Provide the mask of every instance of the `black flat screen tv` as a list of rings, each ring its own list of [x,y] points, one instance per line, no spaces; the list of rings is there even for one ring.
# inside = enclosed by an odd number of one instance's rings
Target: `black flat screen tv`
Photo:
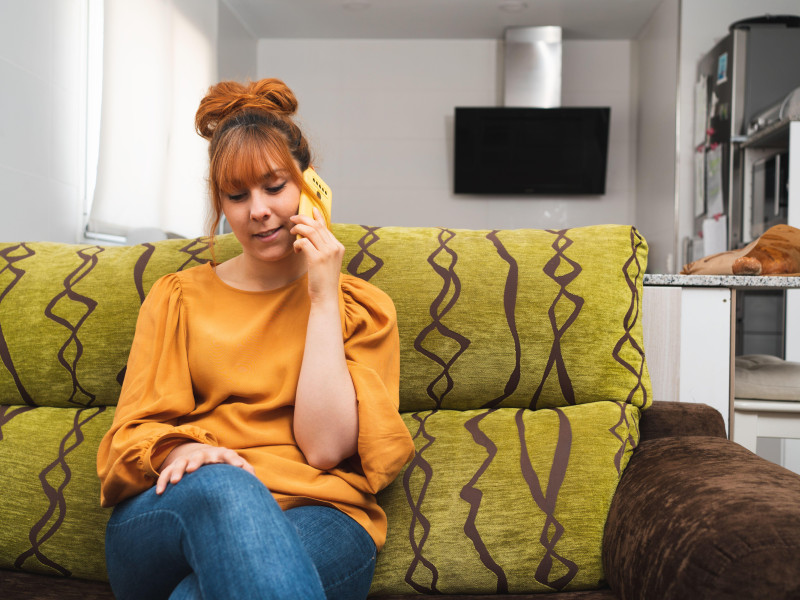
[[[605,194],[610,107],[518,108],[514,107],[455,107],[454,193],[462,194],[592,195]]]

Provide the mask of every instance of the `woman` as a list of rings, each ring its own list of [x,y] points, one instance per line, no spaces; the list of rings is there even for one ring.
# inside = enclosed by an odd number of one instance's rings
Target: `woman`
[[[370,587],[376,552],[385,542],[386,518],[373,495],[391,482],[413,453],[413,442],[398,413],[398,338],[394,308],[387,295],[368,283],[340,273],[344,248],[328,229],[324,215],[315,208],[314,219],[297,214],[303,173],[311,161],[307,142],[291,118],[298,105],[293,94],[280,80],[268,79],[246,85],[226,81],[211,88],[196,113],[197,131],[210,142],[209,184],[212,202],[211,239],[223,212],[242,248],[241,255],[220,264],[214,262],[160,278],[153,286],[142,306],[114,421],[97,454],[103,506],[115,506],[106,532],[106,556],[110,582],[117,598],[364,598]]]

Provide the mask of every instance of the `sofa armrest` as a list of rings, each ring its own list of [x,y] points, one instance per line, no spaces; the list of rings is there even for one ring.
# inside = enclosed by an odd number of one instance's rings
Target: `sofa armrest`
[[[72,578],[7,570],[0,570],[0,597],[4,600],[114,600],[114,596],[109,583]]]
[[[727,437],[723,417],[717,410],[705,404],[683,402],[654,401],[650,407],[642,412],[640,423],[641,440],[644,441],[663,437],[684,436],[706,436]]]
[[[643,442],[635,452],[622,477],[613,500],[605,530],[603,558],[608,584],[621,598],[674,599],[783,599],[800,598],[800,476],[761,458],[727,439],[699,436],[662,438]]]

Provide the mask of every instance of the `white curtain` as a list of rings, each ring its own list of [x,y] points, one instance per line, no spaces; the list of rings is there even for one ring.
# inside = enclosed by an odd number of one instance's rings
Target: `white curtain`
[[[87,230],[91,232],[131,237],[134,231],[155,229],[187,237],[203,235],[207,209],[207,143],[194,132],[194,115],[200,100],[217,77],[217,0],[104,0],[103,80],[99,154],[96,185]]]

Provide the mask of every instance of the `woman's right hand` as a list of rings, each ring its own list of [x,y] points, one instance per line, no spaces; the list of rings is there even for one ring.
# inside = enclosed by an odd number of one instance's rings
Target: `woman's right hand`
[[[228,464],[242,468],[255,476],[254,468],[234,450],[222,447],[213,446],[197,442],[187,442],[177,446],[168,454],[161,467],[161,471],[156,484],[156,493],[160,495],[164,492],[168,484],[175,484],[179,482],[185,473],[192,473],[205,464]]]

